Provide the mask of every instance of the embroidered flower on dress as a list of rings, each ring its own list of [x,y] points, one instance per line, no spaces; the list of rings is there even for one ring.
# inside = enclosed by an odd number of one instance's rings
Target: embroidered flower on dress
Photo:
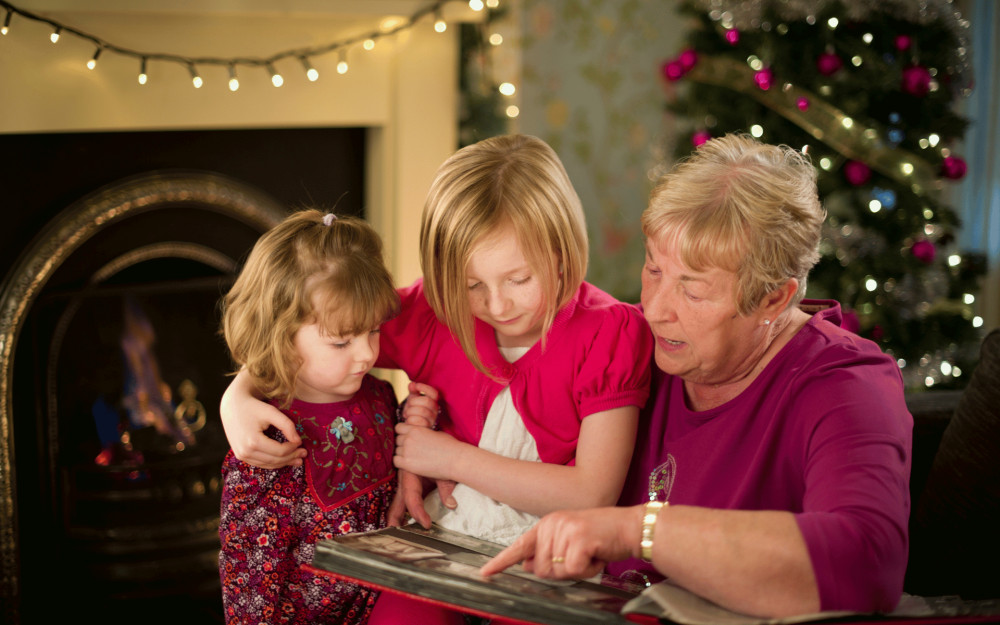
[[[345,443],[351,443],[355,437],[353,430],[354,426],[353,422],[347,421],[342,417],[338,417],[333,422],[330,427],[331,432],[335,435],[337,439]]]

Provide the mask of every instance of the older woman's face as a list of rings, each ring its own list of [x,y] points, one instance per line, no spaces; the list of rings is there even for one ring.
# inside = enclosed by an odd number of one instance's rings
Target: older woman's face
[[[646,260],[642,273],[642,302],[645,316],[651,327],[655,340],[655,357],[658,367],[667,373],[679,376],[689,383],[718,385],[741,380],[758,361],[765,347],[760,320],[754,314],[744,318],[738,314],[734,295],[737,277],[734,272],[716,268],[697,272],[685,266],[676,251],[649,239],[646,245]]]

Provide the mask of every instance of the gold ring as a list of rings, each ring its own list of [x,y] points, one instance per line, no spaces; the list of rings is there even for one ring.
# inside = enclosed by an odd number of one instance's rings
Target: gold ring
[[[562,556],[555,556],[551,558],[552,563],[564,563],[566,559]]]

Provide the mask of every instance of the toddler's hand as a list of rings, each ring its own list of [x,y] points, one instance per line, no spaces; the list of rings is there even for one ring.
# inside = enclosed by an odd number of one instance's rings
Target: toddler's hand
[[[390,506],[388,520],[388,526],[401,526],[404,522],[407,511],[423,528],[428,529],[431,525],[431,519],[423,504],[423,485],[420,476],[399,469],[398,474],[398,486],[396,494]]]
[[[426,384],[411,382],[408,387],[409,393],[402,410],[402,420],[407,424],[437,429],[437,419],[440,414],[440,408],[438,402],[440,395],[437,389]],[[451,494],[457,484],[450,480],[435,480],[438,492],[443,505],[451,509],[457,508],[457,502]],[[423,516],[411,513],[424,526],[423,518],[428,518],[422,504],[418,507]],[[408,504],[407,508],[412,508]]]
[[[402,421],[408,424],[433,428],[437,428],[437,418],[441,411],[438,403],[439,393],[435,388],[422,383],[410,382],[408,388],[409,394],[403,404],[401,413]]]

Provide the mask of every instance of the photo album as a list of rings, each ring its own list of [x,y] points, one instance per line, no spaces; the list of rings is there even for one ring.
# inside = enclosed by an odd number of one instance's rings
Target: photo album
[[[850,614],[829,612],[784,619],[763,619],[726,610],[674,584],[662,582],[648,587],[604,574],[585,580],[555,580],[536,577],[517,565],[489,578],[479,575],[480,568],[505,547],[433,525],[429,530],[413,523],[403,527],[390,527],[366,533],[348,534],[317,542],[312,568],[318,572],[385,592],[394,592],[444,605],[471,614],[545,625],[593,625],[677,623],[684,625],[754,625],[795,623],[842,617]]]

